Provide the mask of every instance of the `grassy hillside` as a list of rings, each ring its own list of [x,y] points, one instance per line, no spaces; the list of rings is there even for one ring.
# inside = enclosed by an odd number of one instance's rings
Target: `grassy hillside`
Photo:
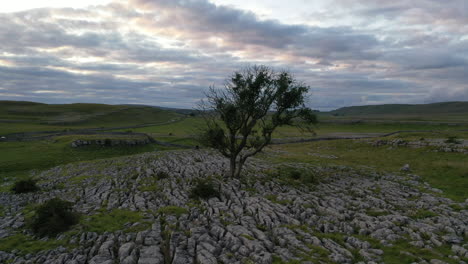
[[[403,104],[392,104],[376,105],[358,106],[344,107],[324,114],[329,115],[336,117],[341,117],[372,118],[379,117],[388,119],[391,118],[398,120],[443,121],[468,121],[468,102],[442,102],[444,103],[420,104],[415,105]]]
[[[162,123],[180,119],[183,115],[170,111],[148,106],[112,105],[98,104],[85,104],[81,103],[73,104],[62,104],[54,105],[30,102],[6,101],[0,101],[0,123],[3,124],[0,129],[0,133],[4,134],[8,133],[65,129],[90,128],[127,126]]]

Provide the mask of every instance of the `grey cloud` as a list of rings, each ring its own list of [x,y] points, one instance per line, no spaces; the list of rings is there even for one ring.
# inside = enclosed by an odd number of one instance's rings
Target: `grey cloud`
[[[448,26],[455,25],[465,27],[468,23],[468,5],[465,0],[449,0],[445,1],[433,0],[420,0],[416,1],[396,0],[391,1],[381,0],[377,1],[373,0],[334,0],[338,4],[348,8],[350,7],[356,9],[359,14],[367,16],[383,16],[390,20],[399,19],[403,19],[406,23],[417,24],[431,24],[439,26],[439,25],[444,24]],[[453,31],[458,29],[453,27]]]
[[[468,87],[464,87],[459,89],[451,90],[444,88],[440,88],[432,89],[429,93],[424,99],[424,102],[429,103],[437,102],[452,101],[468,101]]]
[[[448,30],[438,35],[420,28],[415,31],[398,23],[387,29],[383,27],[378,29],[343,26],[320,27],[300,24],[292,25],[275,20],[261,20],[252,12],[216,5],[204,0],[130,0],[90,9],[41,9],[9,14],[0,14],[0,74],[0,96],[5,99],[33,100],[47,102],[77,102],[134,103],[191,108],[210,85],[222,86],[224,78],[240,67],[256,63],[262,63],[288,70],[312,87],[311,107],[331,110],[342,106],[383,103],[415,103],[459,99],[467,100],[468,45],[465,37]],[[365,18],[382,16],[388,18],[409,19],[407,7],[415,5],[405,1],[378,1],[381,7],[367,0],[359,0],[366,5],[349,11],[358,13]],[[424,8],[416,12],[410,23],[425,23],[420,15],[430,9]],[[217,44],[209,41],[212,36],[223,39]],[[96,62],[85,62],[87,57],[97,57]],[[447,10],[452,10],[454,1],[447,3]],[[98,16],[100,11],[109,14],[106,18]],[[439,17],[448,16],[449,11],[444,11]],[[347,0],[340,0],[341,6],[345,6]],[[456,21],[461,21],[459,16],[455,15]]]
[[[157,105],[164,102],[172,101],[172,105],[164,104],[167,106],[187,105],[188,102],[193,103],[193,98],[201,98],[202,94],[202,87],[196,85],[182,84],[180,85],[176,83],[185,81],[174,79],[174,84],[169,84],[170,79],[168,77],[165,82],[149,81],[138,81],[119,78],[104,74],[88,75],[75,74],[63,71],[32,67],[18,67],[12,68],[0,66],[0,80],[3,80],[1,84],[2,89],[0,94],[11,94],[17,95],[12,97],[2,96],[2,98],[9,99],[13,99],[19,96],[31,100],[45,98],[42,94],[36,91],[48,91],[47,98],[61,98],[65,101],[69,102],[74,100],[78,102],[82,100],[108,103],[125,102],[131,99],[135,102]],[[44,100],[47,102],[53,102],[49,100]]]
[[[163,26],[171,28],[177,31],[183,31],[186,38],[202,41],[203,45],[207,45],[206,39],[212,36],[222,37],[225,41],[225,48],[233,50],[242,50],[247,45],[255,45],[269,48],[295,55],[317,58],[348,59],[371,59],[376,57],[372,50],[378,43],[374,36],[357,32],[350,28],[342,27],[337,28],[333,27],[327,28],[312,27],[304,25],[286,25],[274,20],[260,20],[253,13],[223,6],[218,6],[205,0],[191,1],[178,0],[174,1],[164,0],[132,0],[136,5],[145,10],[151,9],[155,14],[155,18],[152,22],[152,26],[156,28]]]
[[[416,70],[433,69],[448,68],[460,66],[464,66],[468,67],[468,59],[458,56],[450,51],[446,49],[442,50],[430,49],[405,49],[392,52],[387,52],[384,56],[385,60],[393,62],[400,64],[403,68],[407,69]]]

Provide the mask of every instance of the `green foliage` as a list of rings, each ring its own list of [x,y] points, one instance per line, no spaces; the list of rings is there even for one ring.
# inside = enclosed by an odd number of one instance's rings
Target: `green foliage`
[[[159,208],[157,212],[161,214],[168,215],[173,215],[177,217],[179,217],[184,214],[188,214],[188,210],[186,208],[175,206],[167,206],[165,207]]]
[[[316,117],[311,109],[305,107],[305,96],[310,88],[295,80],[291,74],[285,71],[276,72],[265,66],[253,66],[234,73],[227,81],[226,90],[220,91],[211,87],[206,95],[207,99],[202,106],[207,128],[201,132],[200,140],[203,145],[217,149],[226,157],[230,159],[231,177],[239,177],[243,165],[248,157],[255,155],[271,142],[272,135],[276,128],[287,125],[300,127],[310,131],[310,125],[316,122]]]
[[[461,144],[461,143],[457,138],[456,136],[449,136],[445,141],[445,143],[452,144]]]
[[[212,179],[202,179],[197,181],[195,186],[191,189],[190,193],[190,197],[193,198],[200,199],[198,198],[204,199],[208,199],[214,197],[219,197],[220,195],[219,191],[215,188],[215,186]]]
[[[72,211],[72,203],[70,202],[64,201],[57,198],[53,198],[38,207],[30,225],[34,233],[40,236],[54,236],[69,229],[72,226],[78,223],[79,219],[78,215]]]
[[[127,223],[134,223],[141,222],[143,218],[140,212],[133,211],[120,209],[115,209],[109,212],[103,211],[99,213],[90,216],[83,220],[82,224],[85,230],[91,232],[103,233],[106,232],[112,232],[125,229]]]
[[[36,184],[36,181],[30,178],[28,179],[24,179],[16,181],[13,185],[11,189],[13,192],[17,194],[22,193],[34,192],[39,190],[39,188]]]

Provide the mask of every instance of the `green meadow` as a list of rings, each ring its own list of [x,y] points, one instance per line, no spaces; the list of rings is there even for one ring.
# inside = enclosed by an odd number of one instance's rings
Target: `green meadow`
[[[120,106],[89,104],[49,105],[26,102],[0,102],[0,133],[40,131],[59,131],[65,129],[70,130],[88,128],[108,128],[108,132],[125,132],[129,135],[90,135],[70,134],[52,137],[41,140],[0,142],[0,177],[7,183],[1,189],[7,189],[8,184],[15,179],[28,177],[33,172],[39,172],[61,164],[121,156],[153,151],[161,151],[178,148],[160,145],[153,143],[141,146],[91,146],[72,148],[70,143],[77,139],[87,140],[98,139],[139,138],[131,132],[145,133],[158,141],[192,147],[198,145],[195,136],[204,123],[201,117],[145,106]],[[270,156],[264,153],[260,157],[275,162],[303,162],[317,164],[342,165],[371,168],[383,172],[397,172],[405,164],[410,164],[412,172],[418,175],[435,187],[441,189],[447,197],[460,201],[467,198],[468,180],[468,158],[465,154],[453,153],[435,152],[429,147],[415,149],[406,147],[375,147],[361,140],[335,140],[279,145],[271,145],[270,150],[281,150],[282,155]],[[397,131],[409,131],[384,138],[389,139],[417,140],[424,139],[446,139],[450,137],[468,140],[468,124],[463,123],[453,124],[439,124],[435,122],[409,122],[410,116],[405,120],[379,121],[363,121],[363,115],[357,115],[355,110],[351,109],[353,115],[346,119],[346,112],[338,112],[339,116],[335,117],[329,113],[319,113],[319,122],[314,128],[314,133],[301,131],[294,127],[281,127],[274,134],[274,138],[280,139],[295,138],[307,139],[324,137],[373,135],[378,136]],[[361,116],[361,121],[355,121],[355,116]],[[369,115],[368,108],[364,114]]]

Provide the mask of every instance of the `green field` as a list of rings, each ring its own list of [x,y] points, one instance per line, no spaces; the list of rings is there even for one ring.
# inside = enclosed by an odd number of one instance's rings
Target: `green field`
[[[10,179],[11,180],[27,177],[33,171],[38,172],[59,165],[68,163],[106,158],[129,155],[145,152],[166,150],[171,148],[159,145],[152,144],[141,146],[116,146],[112,147],[90,146],[75,148],[70,147],[71,142],[76,139],[91,139],[96,138],[93,136],[62,136],[49,140],[18,142],[0,142],[0,178],[4,180]]]
[[[381,172],[400,173],[400,169],[404,164],[409,164],[411,168],[411,173],[418,175],[432,186],[443,190],[445,196],[457,201],[463,201],[468,198],[468,161],[468,156],[466,154],[456,153],[434,152],[431,147],[425,147],[416,149],[405,147],[375,147],[368,143],[356,140],[336,140],[332,141],[326,141],[278,145],[271,146],[268,151],[259,157],[276,163],[281,162],[301,162],[315,164],[324,166],[337,165],[344,165],[354,167],[358,169],[377,171]],[[407,138],[403,136],[395,136],[395,138]],[[427,136],[423,132],[420,136]],[[465,138],[468,139],[468,134],[465,134]]]
[[[151,107],[88,104],[50,105],[26,102],[2,102],[0,104],[0,133],[56,130],[106,127],[110,128],[154,124],[142,127],[135,127],[112,130],[116,132],[134,132],[145,133],[159,141],[188,146],[198,145],[195,136],[204,123],[201,117],[187,115]],[[467,198],[468,178],[467,156],[459,153],[446,153],[434,152],[428,147],[418,149],[402,148],[373,147],[369,144],[361,141],[347,140],[337,140],[273,146],[270,149],[284,151],[285,155],[269,156],[264,153],[263,158],[276,162],[280,161],[343,165],[366,167],[380,171],[397,172],[406,163],[410,164],[413,173],[417,174],[435,187],[443,190],[446,196],[459,201]],[[112,147],[92,146],[72,148],[70,144],[77,139],[102,139],[111,137],[107,135],[65,135],[42,140],[7,142],[0,142],[0,177],[5,183],[3,190],[15,179],[29,176],[32,171],[39,172],[58,165],[67,163],[128,155],[152,151],[161,151],[175,148],[152,144],[141,146],[116,146]],[[274,138],[306,138],[357,135],[377,133],[388,133],[396,131],[416,131],[393,135],[389,138],[400,138],[408,140],[418,140],[422,138],[432,138],[445,139],[451,136],[468,140],[468,130],[468,124],[455,125],[424,122],[409,123],[405,122],[330,122],[330,118],[320,114],[319,119],[325,121],[315,125],[315,134],[303,132],[293,127],[281,127],[273,134]],[[347,119],[344,116],[331,118]],[[128,137],[139,137],[130,133]],[[336,155],[336,159],[325,158]],[[127,137],[123,135],[112,138]]]

